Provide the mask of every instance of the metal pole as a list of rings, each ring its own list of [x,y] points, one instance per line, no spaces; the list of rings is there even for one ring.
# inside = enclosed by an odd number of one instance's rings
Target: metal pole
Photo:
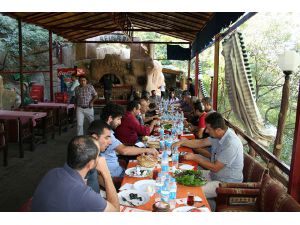
[[[20,85],[21,101],[21,106],[25,105],[24,104],[24,99],[23,82],[23,60],[22,43],[22,24],[21,19],[18,19],[18,32],[19,48],[19,67],[20,81]]]
[[[52,54],[52,32],[53,31],[49,30],[49,63],[50,79],[50,100],[52,103],[53,99],[53,69]]]

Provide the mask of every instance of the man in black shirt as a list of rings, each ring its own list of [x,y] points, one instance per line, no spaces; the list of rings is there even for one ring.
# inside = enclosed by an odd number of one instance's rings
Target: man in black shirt
[[[192,82],[192,78],[189,78],[189,83],[188,92],[192,95],[190,96],[195,96],[195,88],[193,83]]]

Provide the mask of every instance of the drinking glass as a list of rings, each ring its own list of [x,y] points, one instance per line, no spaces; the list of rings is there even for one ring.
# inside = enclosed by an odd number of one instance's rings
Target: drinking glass
[[[187,205],[189,206],[193,206],[194,204],[194,193],[188,192],[187,201]]]

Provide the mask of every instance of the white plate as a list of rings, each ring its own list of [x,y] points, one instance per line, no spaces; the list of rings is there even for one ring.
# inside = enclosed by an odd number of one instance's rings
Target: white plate
[[[125,190],[118,193],[118,195],[120,204],[123,205],[133,207],[142,205],[146,204],[149,200],[149,195],[148,197],[147,193],[136,190]],[[132,197],[136,197],[136,199],[131,199],[130,196]],[[123,199],[125,198],[126,200]],[[134,196],[135,195],[137,196]],[[133,204],[130,204],[131,203]]]
[[[172,211],[175,212],[187,212],[192,209],[197,207],[191,206],[183,206],[181,207],[176,208]]]
[[[183,164],[179,166],[179,169],[184,170],[190,170],[194,169],[194,166],[192,166],[187,164]]]
[[[125,172],[125,174],[131,177],[148,177],[151,173],[152,170],[148,168],[142,167],[140,167],[140,171],[148,171],[146,172],[142,172],[141,175],[138,175],[133,172],[136,171],[136,167],[133,167],[128,169]]]
[[[151,195],[155,190],[155,181],[153,180],[140,180],[136,182],[133,185],[134,189],[140,191],[145,192]]]

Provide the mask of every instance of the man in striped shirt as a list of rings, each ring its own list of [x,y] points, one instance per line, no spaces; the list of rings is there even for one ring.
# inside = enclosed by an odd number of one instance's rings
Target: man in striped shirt
[[[79,81],[80,85],[75,88],[75,102],[76,108],[77,128],[77,135],[83,135],[83,131],[84,119],[87,118],[90,124],[94,119],[94,113],[93,104],[96,99],[97,99],[97,93],[92,85],[87,83],[87,78],[83,76],[82,75],[79,79]]]

